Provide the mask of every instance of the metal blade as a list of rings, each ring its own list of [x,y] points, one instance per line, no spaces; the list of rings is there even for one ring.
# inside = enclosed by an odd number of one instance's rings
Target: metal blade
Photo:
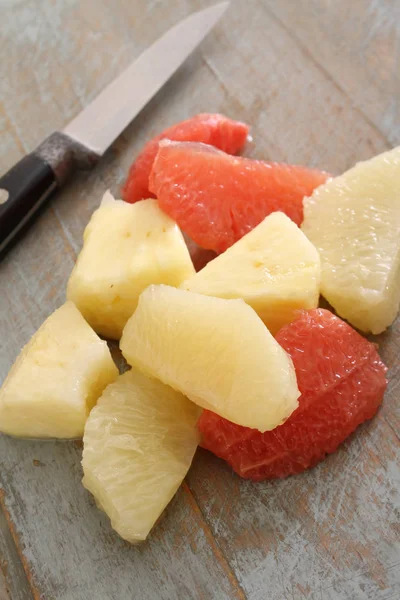
[[[74,119],[62,130],[66,134],[97,154],[101,156],[124,129],[174,73],[214,26],[228,7],[229,2],[222,2],[211,7],[193,14],[180,22],[169,30],[151,46],[140,55],[125,71],[114,80]]]

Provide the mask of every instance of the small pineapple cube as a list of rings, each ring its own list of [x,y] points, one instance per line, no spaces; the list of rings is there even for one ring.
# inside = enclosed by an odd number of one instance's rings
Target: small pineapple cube
[[[163,213],[154,199],[144,200],[131,205],[115,198],[107,191],[99,208],[93,215],[84,233],[84,245],[68,283],[67,294],[68,299],[73,301],[88,322],[99,335],[118,340],[126,323],[136,308],[139,295],[151,283],[164,283],[176,287],[185,279],[194,274],[194,268],[180,229],[168,216]]]
[[[280,211],[269,215],[257,226],[222,254],[210,262],[199,272],[181,284],[181,288],[206,295],[229,299],[242,298],[255,310],[271,332],[275,334],[282,326],[292,321],[296,310],[318,307],[320,279],[320,259],[317,251],[293,221]]]
[[[74,438],[82,436],[87,416],[106,386],[117,378],[118,372],[106,343],[99,338],[83,318],[72,302],[67,302],[47,319],[23,349],[17,359],[0,389],[0,431],[11,435],[32,438]]]

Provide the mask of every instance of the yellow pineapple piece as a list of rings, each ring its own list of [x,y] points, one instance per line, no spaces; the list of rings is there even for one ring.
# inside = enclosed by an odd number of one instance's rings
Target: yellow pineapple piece
[[[357,165],[342,175],[331,180],[316,189],[311,197],[304,200],[304,220],[302,229],[320,253],[322,268],[321,292],[335,309],[339,315],[364,332],[381,333],[392,323],[398,311],[400,299],[400,196],[399,188],[400,176],[400,146]]]
[[[113,528],[127,541],[134,543],[145,539],[156,521],[177,490],[189,469],[200,438],[196,425],[201,410],[181,394],[157,380],[148,378],[139,372],[132,370],[121,376],[105,390],[86,422],[82,465],[84,473],[83,484],[94,496],[97,503],[110,517]]]
[[[106,386],[117,377],[118,372],[106,343],[99,338],[83,318],[72,302],[67,302],[47,319],[23,349],[9,373],[0,390],[0,431],[17,436],[39,438],[74,438],[82,436],[85,422],[90,411]]]
[[[70,278],[67,290],[67,297],[74,302],[85,318],[97,333],[109,338],[119,339],[126,322],[135,310],[140,293],[151,283],[163,283],[176,286],[195,272],[189,253],[180,230],[176,224],[159,208],[156,200],[150,199],[131,204],[115,199],[107,191],[99,208],[93,215],[84,233],[84,245]]]
[[[293,320],[295,310],[315,308],[318,304],[320,280],[320,259],[317,251],[293,221],[280,211],[266,217],[261,223],[222,254],[210,262],[199,272],[181,284],[182,289],[220,298],[242,298],[254,309],[274,335],[284,325]]]
[[[291,359],[275,340],[253,309],[242,300],[228,300],[206,296],[162,285],[148,287],[140,297],[137,310],[126,325],[120,344],[122,352],[129,364],[137,367],[183,393],[198,405],[211,410],[235,423],[264,431],[272,429],[283,422],[297,406],[298,390],[295,372]]]

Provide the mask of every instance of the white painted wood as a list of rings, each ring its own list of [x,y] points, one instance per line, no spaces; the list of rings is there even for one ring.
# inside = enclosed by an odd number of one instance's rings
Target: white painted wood
[[[0,559],[7,560],[16,574],[11,600],[26,600],[28,593],[37,600],[192,599],[307,600],[394,600],[400,598],[399,463],[399,324],[378,340],[390,371],[391,386],[377,419],[363,427],[333,456],[309,473],[279,482],[255,484],[239,480],[222,462],[200,450],[186,484],[177,495],[148,543],[135,549],[120,541],[80,484],[80,448],[72,443],[35,443],[0,437],[0,486],[4,510],[13,531],[0,546]],[[234,0],[226,17],[196,53],[126,131],[94,172],[81,175],[54,200],[22,241],[0,265],[0,382],[20,349],[48,314],[63,302],[66,282],[80,247],[83,229],[107,186],[117,195],[132,158],[146,139],[172,123],[197,112],[218,111],[253,124],[254,144],[247,149],[247,155],[319,166],[335,173],[400,141],[399,114],[399,5],[396,0],[310,1]],[[62,127],[143,49],[177,20],[213,1],[177,0],[167,2],[140,0],[0,0],[1,27],[0,96],[0,171],[5,170],[52,131]]]
[[[0,508],[0,600],[32,600],[32,594],[26,574],[23,567],[23,564],[19,555],[8,523],[2,510]]]

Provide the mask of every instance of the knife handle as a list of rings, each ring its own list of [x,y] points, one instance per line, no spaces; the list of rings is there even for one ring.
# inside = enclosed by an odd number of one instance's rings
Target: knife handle
[[[48,138],[33,152],[24,157],[5,174],[0,179],[0,258],[32,220],[40,208],[53,193],[67,182],[76,169],[90,169],[95,165],[99,157],[92,152],[64,134],[57,131]]]
[[[49,164],[39,156],[33,153],[26,156],[7,172],[0,180],[0,255],[30,220],[45,201],[57,187],[57,181],[54,173]]]

